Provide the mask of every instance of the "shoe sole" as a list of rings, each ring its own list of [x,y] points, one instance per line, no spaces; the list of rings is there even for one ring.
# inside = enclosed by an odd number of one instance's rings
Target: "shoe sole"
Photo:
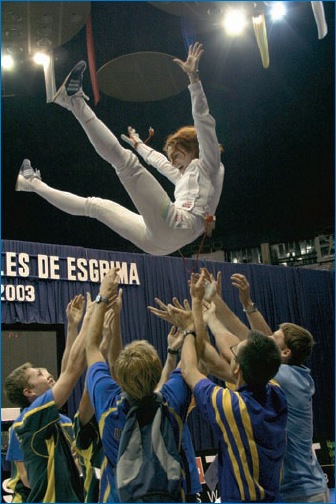
[[[65,88],[68,95],[68,96],[72,96],[77,93],[80,89],[80,82],[87,67],[86,62],[84,61],[79,61],[73,68],[65,80],[63,84]],[[70,79],[71,74],[75,75],[71,78]],[[79,69],[77,70],[76,68],[78,65]],[[68,83],[66,82],[69,81]]]
[[[80,89],[80,86],[79,88],[77,84],[76,87],[76,91],[71,93],[72,94],[68,94],[68,90],[72,91],[67,87],[67,83],[69,80],[69,88],[70,88],[71,79],[70,78],[71,74],[75,71],[76,66],[80,64],[78,62],[73,68],[67,76],[63,82],[63,83],[59,89],[55,94],[52,100],[55,103],[59,95],[65,90],[67,97],[70,97],[77,93]],[[82,76],[85,71],[87,66],[85,62],[84,63],[83,61],[84,65],[83,69],[80,74]],[[80,82],[80,78],[77,79],[73,78],[74,82]]]

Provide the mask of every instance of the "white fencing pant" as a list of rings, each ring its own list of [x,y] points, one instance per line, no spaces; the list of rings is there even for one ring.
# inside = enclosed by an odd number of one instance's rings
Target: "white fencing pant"
[[[176,208],[157,180],[142,166],[137,157],[129,150],[122,147],[112,133],[95,115],[82,98],[73,98],[73,112],[85,131],[90,141],[99,155],[114,167],[118,176],[139,212],[139,215],[112,201],[99,198],[86,198],[54,189],[38,179],[34,179],[32,184],[35,192],[56,207],[67,213],[95,218],[144,251],[154,255],[165,255],[173,252],[196,239],[204,230],[204,223],[202,218],[184,210]]]

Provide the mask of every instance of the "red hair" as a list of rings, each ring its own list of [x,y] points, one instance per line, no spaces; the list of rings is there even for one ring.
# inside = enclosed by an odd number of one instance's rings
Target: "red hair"
[[[193,126],[185,126],[180,128],[174,133],[169,135],[163,148],[164,152],[168,152],[168,146],[175,150],[176,149],[181,148],[190,153],[191,153],[195,159],[199,156],[199,146],[197,138],[196,128]]]

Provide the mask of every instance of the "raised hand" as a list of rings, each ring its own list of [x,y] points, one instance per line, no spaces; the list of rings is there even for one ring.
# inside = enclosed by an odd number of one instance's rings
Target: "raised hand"
[[[190,309],[189,303],[185,298],[184,303],[184,309],[175,296],[173,299],[174,306],[170,304],[166,305],[159,299],[155,297],[155,301],[160,307],[160,309],[155,307],[147,306],[150,312],[162,319],[170,323],[183,329],[189,328],[189,324],[193,325],[192,320],[192,313]]]
[[[217,274],[217,276],[216,280],[215,280],[213,275],[209,273],[209,271],[205,268],[201,268],[201,272],[205,274],[204,275],[206,280],[206,289],[205,293],[204,298],[206,301],[211,302],[217,294],[220,298],[221,296],[221,279],[222,279],[220,270]]]
[[[151,313],[168,322],[174,325],[174,322],[168,312],[168,308],[160,299],[156,298],[154,298],[155,302],[161,307],[159,308],[161,309],[150,306],[147,307]]]
[[[252,306],[252,301],[250,295],[250,287],[249,283],[247,279],[244,275],[236,273],[231,276],[231,281],[233,286],[239,289],[239,298],[241,303],[246,310],[249,306]]]
[[[182,329],[182,330],[193,329],[194,324],[193,323],[193,319],[192,312],[189,310],[185,310],[177,307],[170,304],[168,304],[167,308],[169,317],[173,324]]]
[[[176,326],[172,326],[167,338],[168,347],[172,349],[173,350],[178,350],[181,348],[183,341],[183,337],[182,333],[179,328],[176,328]]]
[[[203,44],[196,42],[193,46],[189,46],[189,50],[187,59],[185,62],[177,58],[172,61],[176,62],[180,66],[183,71],[189,75],[197,74],[199,61],[204,51],[203,48]]]
[[[205,291],[206,282],[204,272],[200,275],[200,276],[196,274],[192,273],[191,275],[190,282],[190,293],[192,298],[195,299],[202,300],[204,295]]]
[[[116,289],[119,284],[120,280],[120,276],[118,274],[118,270],[119,272],[120,268],[111,268],[108,272],[103,278],[101,282],[100,290],[100,294],[104,297],[107,297],[109,300]]]
[[[191,308],[188,300],[186,299],[184,299],[183,304],[184,306],[181,305],[176,297],[173,297],[172,301],[175,306],[175,307],[179,308],[183,310],[183,309],[187,311],[191,311]]]
[[[214,303],[212,302],[210,303],[206,301],[203,298],[202,306],[203,320],[207,325],[211,318],[216,317],[216,307]]]
[[[69,302],[66,309],[66,313],[68,321],[68,323],[78,325],[83,317],[85,301],[83,295],[76,295],[74,299]]]
[[[128,136],[124,135],[126,134],[121,134],[121,136],[122,140],[123,140],[130,145],[136,150],[138,145],[143,142],[140,138],[138,134],[135,129],[130,126],[128,126]]]
[[[93,301],[92,301],[90,292],[86,292],[86,306],[85,317],[89,317],[92,315],[93,307],[95,306],[95,302]]]

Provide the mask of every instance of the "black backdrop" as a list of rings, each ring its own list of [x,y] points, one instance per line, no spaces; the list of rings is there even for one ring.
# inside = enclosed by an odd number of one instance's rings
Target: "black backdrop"
[[[189,296],[187,283],[194,261],[186,258],[186,265],[182,259],[174,257],[156,257],[143,254],[136,254],[16,241],[2,240],[2,300],[1,323],[6,324],[66,324],[66,306],[75,295],[89,291],[92,297],[97,295],[99,288],[99,278],[98,269],[119,262],[123,272],[123,307],[121,319],[123,342],[125,344],[135,339],[147,339],[156,347],[163,363],[166,358],[166,339],[170,325],[149,313],[147,306],[154,305],[155,296],[168,303],[174,295],[181,301]],[[299,324],[311,331],[317,344],[308,365],[311,369],[316,387],[314,402],[314,440],[334,439],[334,413],[335,409],[334,388],[334,273],[329,271],[319,271],[301,268],[289,268],[265,265],[224,263],[199,260],[195,269],[205,266],[213,273],[222,271],[222,295],[230,307],[246,324],[246,319],[239,302],[238,291],[231,286],[230,277],[235,271],[245,274],[251,285],[252,297],[274,331],[280,323],[287,321]],[[217,444],[209,427],[198,415],[197,410],[192,411],[189,422],[196,450],[215,448]],[[79,403],[83,387],[84,375],[68,401],[69,416],[73,416]]]

